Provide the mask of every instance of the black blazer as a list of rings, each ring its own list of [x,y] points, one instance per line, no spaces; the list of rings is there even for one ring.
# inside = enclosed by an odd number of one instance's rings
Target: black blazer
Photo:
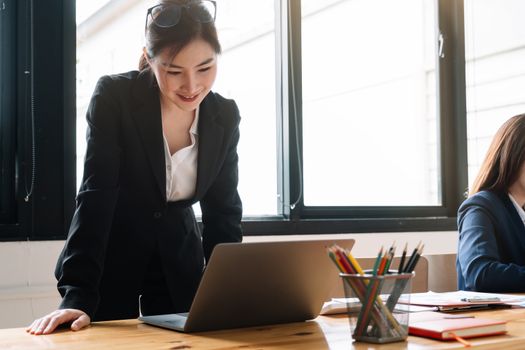
[[[83,181],[78,193],[76,209],[64,248],[59,258],[55,272],[58,282],[58,288],[63,298],[60,308],[74,308],[82,310],[92,317],[99,303],[101,283],[106,285],[105,290],[136,288],[144,279],[145,267],[154,252],[160,253],[170,290],[175,291],[182,286],[173,276],[185,276],[199,280],[204,263],[217,243],[242,241],[241,227],[242,205],[237,191],[238,177],[238,158],[236,149],[238,145],[240,116],[235,102],[210,91],[200,105],[198,131],[198,165],[195,197],[188,200],[167,203],[166,198],[166,176],[159,93],[155,78],[149,70],[102,77],[98,82],[87,111],[87,149],[85,159]],[[202,210],[203,231],[201,235],[191,206],[199,200]]]

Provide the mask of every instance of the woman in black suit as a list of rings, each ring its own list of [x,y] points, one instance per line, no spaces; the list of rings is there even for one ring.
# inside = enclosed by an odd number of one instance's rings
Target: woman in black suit
[[[145,315],[188,311],[205,265],[215,245],[222,242],[237,242],[242,240],[241,226],[242,206],[237,190],[238,178],[238,158],[236,150],[239,137],[239,113],[235,102],[210,91],[216,76],[218,55],[220,48],[215,27],[215,2],[207,0],[163,0],[160,4],[149,9],[146,20],[146,43],[139,71],[103,77],[98,81],[87,112],[88,131],[83,181],[78,193],[76,209],[65,246],[59,258],[55,272],[62,301],[57,310],[33,322],[26,330],[33,334],[49,334],[60,324],[71,323],[71,330],[81,329],[93,321],[113,319],[136,318],[140,311]],[[199,230],[192,207],[197,201],[201,205],[203,229]]]

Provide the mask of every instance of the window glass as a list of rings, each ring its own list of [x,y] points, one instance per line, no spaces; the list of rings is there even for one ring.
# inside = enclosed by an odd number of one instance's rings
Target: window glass
[[[302,78],[304,183],[304,202],[306,206],[410,206],[441,205],[439,176],[440,170],[437,120],[435,27],[436,15],[433,0],[372,0],[330,1],[302,0]]]
[[[476,176],[493,136],[501,125],[512,116],[525,112],[525,29],[521,15],[525,10],[525,2],[521,0],[465,0],[465,45],[466,67],[467,103],[468,165],[469,184],[471,184]]]
[[[219,60],[219,73],[213,90],[228,98],[233,98],[238,104],[242,118],[240,130],[242,135],[238,147],[239,161],[239,192],[243,202],[244,216],[277,215],[277,200],[276,113],[275,32],[274,0],[219,0],[217,4],[217,26],[223,52]],[[109,1],[77,0],[77,187],[81,181],[85,146],[85,115],[90,98],[98,78],[103,75],[137,69],[143,45],[145,15],[147,9],[157,3],[156,1]]]

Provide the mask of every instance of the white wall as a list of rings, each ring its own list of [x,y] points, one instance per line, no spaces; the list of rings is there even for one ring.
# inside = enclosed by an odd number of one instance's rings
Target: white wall
[[[55,309],[58,305],[60,298],[56,288],[56,281],[54,277],[54,269],[56,261],[64,243],[63,241],[11,242],[0,243],[0,298],[0,328],[22,327],[30,324],[33,319],[41,316]],[[414,247],[421,239],[425,244],[424,254],[434,254],[455,253],[457,244],[457,232],[453,231],[448,232],[428,232],[357,234],[345,234],[316,236],[310,235],[245,237],[244,241],[272,240],[317,239],[356,238],[356,243],[352,251],[356,257],[374,257],[381,245],[390,245],[395,239],[398,247],[408,241],[409,247]]]
[[[36,316],[44,314],[57,307],[60,298],[55,286],[56,282],[53,274],[56,261],[64,242],[60,241],[24,242],[6,242],[0,243],[0,291],[0,328],[17,327],[26,325]]]

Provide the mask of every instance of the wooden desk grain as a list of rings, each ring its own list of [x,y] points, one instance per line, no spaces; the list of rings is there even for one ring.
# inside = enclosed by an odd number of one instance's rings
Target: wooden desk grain
[[[315,320],[307,322],[199,333],[185,334],[146,325],[136,320],[113,321],[94,323],[86,329],[76,332],[61,330],[53,334],[37,336],[27,334],[23,328],[0,329],[0,349],[73,349],[77,350],[108,349],[167,349],[175,350],[180,349],[216,350],[231,349],[256,349],[261,350],[282,349],[318,350],[322,349],[343,350],[354,349],[358,350],[371,349],[463,349],[462,344],[455,342],[443,342],[417,337],[409,337],[407,341],[381,345],[351,342],[348,320],[343,316],[320,316]],[[468,313],[481,317],[493,318],[507,320],[508,335],[471,339],[476,349],[516,350],[525,348],[525,309],[507,309]]]

